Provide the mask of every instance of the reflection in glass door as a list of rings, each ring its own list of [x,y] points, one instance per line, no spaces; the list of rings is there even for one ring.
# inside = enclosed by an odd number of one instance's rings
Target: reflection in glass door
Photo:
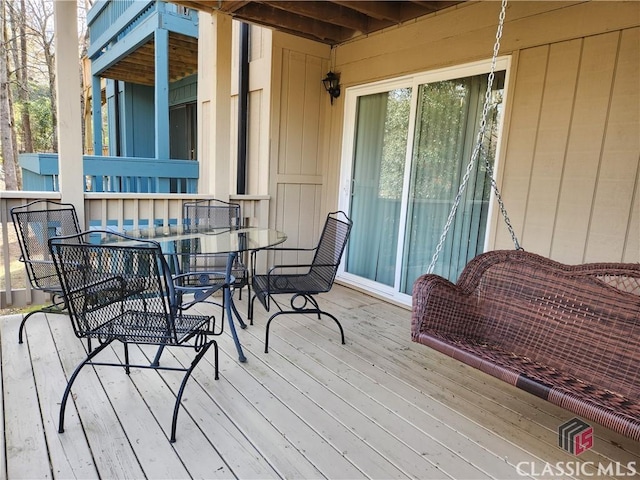
[[[417,277],[426,271],[434,253],[476,143],[487,84],[487,75],[469,77],[422,85],[419,89],[417,114],[412,157],[407,222],[405,230],[405,247],[403,257],[401,291],[410,295],[412,286]],[[468,261],[483,251],[490,196],[490,178],[485,174],[484,161],[487,156],[492,166],[495,155],[498,123],[497,109],[493,108],[489,113],[484,144],[479,158],[472,171],[452,225],[433,273],[455,281]],[[504,72],[500,72],[494,81],[494,85],[501,93],[504,83]],[[502,95],[494,90],[494,100],[499,102]]]

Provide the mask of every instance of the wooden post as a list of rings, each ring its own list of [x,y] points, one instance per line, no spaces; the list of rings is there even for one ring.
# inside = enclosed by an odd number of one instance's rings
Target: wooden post
[[[199,193],[207,194],[223,200],[229,199],[230,185],[236,183],[230,178],[231,151],[230,147],[231,109],[231,66],[232,20],[228,15],[214,13],[209,16],[201,12],[198,55],[199,74],[198,79],[198,92],[199,158],[200,166]],[[210,21],[205,25],[205,19]]]
[[[72,203],[76,208],[81,227],[84,225],[84,186],[82,136],[82,115],[80,102],[82,94],[80,86],[80,65],[77,28],[77,4],[76,0],[54,2],[54,27],[56,60],[55,65],[57,98],[58,132],[59,143],[58,150],[59,172],[59,185],[62,201]]]
[[[92,83],[92,114],[93,136],[93,141],[94,155],[99,156],[103,156],[102,135],[102,121],[101,98],[101,81],[100,77],[96,75],[91,75]]]
[[[155,30],[155,141],[155,158],[160,159],[170,159],[169,124],[169,35],[168,30],[159,28]]]

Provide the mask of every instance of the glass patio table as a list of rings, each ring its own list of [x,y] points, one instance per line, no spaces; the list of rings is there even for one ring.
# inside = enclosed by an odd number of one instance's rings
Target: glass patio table
[[[185,252],[198,252],[198,254],[228,254],[225,274],[225,281],[229,286],[231,282],[231,267],[240,253],[261,249],[277,245],[285,241],[287,237],[285,233],[273,229],[250,227],[237,229],[173,225],[127,231],[123,233],[129,237],[157,241],[164,253],[178,259]],[[242,328],[246,328],[246,324],[237,310],[229,287],[223,288],[224,306],[230,329],[241,363],[246,361],[234,324],[234,316]],[[102,239],[102,243],[128,243],[132,241],[113,236]]]

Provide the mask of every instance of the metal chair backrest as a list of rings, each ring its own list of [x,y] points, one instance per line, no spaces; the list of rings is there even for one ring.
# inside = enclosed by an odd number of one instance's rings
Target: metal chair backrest
[[[75,208],[72,204],[58,202],[47,200],[38,200],[11,209],[11,215],[16,231],[21,251],[20,261],[24,262],[30,283],[34,289],[57,293],[60,289],[58,277],[49,251],[48,240],[53,237],[77,234],[81,231]]]
[[[183,222],[186,227],[215,227],[233,229],[241,228],[241,220],[240,205],[215,199],[206,199],[193,202],[184,202],[183,207]],[[182,268],[185,273],[189,272],[218,270],[226,268],[228,254],[214,254],[202,253],[196,243],[189,242],[190,251],[186,259],[183,255]],[[238,275],[238,281],[242,283],[245,275]],[[242,259],[237,260],[242,263]]]
[[[192,202],[187,202],[183,204],[183,217],[185,225],[190,226],[198,226],[239,228],[241,226],[240,209],[240,205],[215,199],[208,199]]]
[[[314,276],[316,280],[320,282],[323,291],[328,291],[331,287],[335,278],[344,250],[345,250],[352,226],[352,222],[343,211],[333,212],[328,214],[325,224],[316,249],[309,274]]]
[[[60,277],[63,292],[66,298],[75,333],[78,337],[85,338],[115,339],[127,342],[155,344],[178,344],[181,340],[174,324],[175,309],[171,302],[175,297],[169,269],[159,244],[153,241],[129,238],[123,235],[102,231],[93,231],[70,236],[52,238],[49,243],[55,266]],[[119,239],[119,243],[97,244],[93,243],[106,236]]]

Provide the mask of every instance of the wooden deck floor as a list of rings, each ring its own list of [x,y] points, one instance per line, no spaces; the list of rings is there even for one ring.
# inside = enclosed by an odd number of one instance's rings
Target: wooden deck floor
[[[631,478],[628,466],[640,468],[640,445],[595,424],[595,446],[577,458],[557,447],[557,427],[574,415],[427,348],[410,342],[410,312],[338,285],[320,301],[341,319],[346,335],[346,345],[341,345],[335,325],[299,316],[274,321],[269,354],[263,354],[265,314],[258,304],[256,324],[239,333],[249,362],[240,365],[228,334],[220,338],[220,380],[214,381],[211,350],[187,385],[178,422],[177,443],[167,441],[178,374],[135,369],[129,377],[119,368],[84,369],[73,388],[74,403],[68,406],[64,434],[57,434],[59,403],[68,375],[84,355],[83,343],[74,337],[67,316],[38,314],[27,322],[27,342],[17,345],[18,315],[0,318],[4,431],[2,478],[148,478],[357,479],[364,478],[477,479],[554,478]],[[574,467],[562,476],[546,464]],[[163,361],[184,359],[179,351]],[[609,469],[598,477],[597,465]],[[245,300],[238,305],[246,311]]]

